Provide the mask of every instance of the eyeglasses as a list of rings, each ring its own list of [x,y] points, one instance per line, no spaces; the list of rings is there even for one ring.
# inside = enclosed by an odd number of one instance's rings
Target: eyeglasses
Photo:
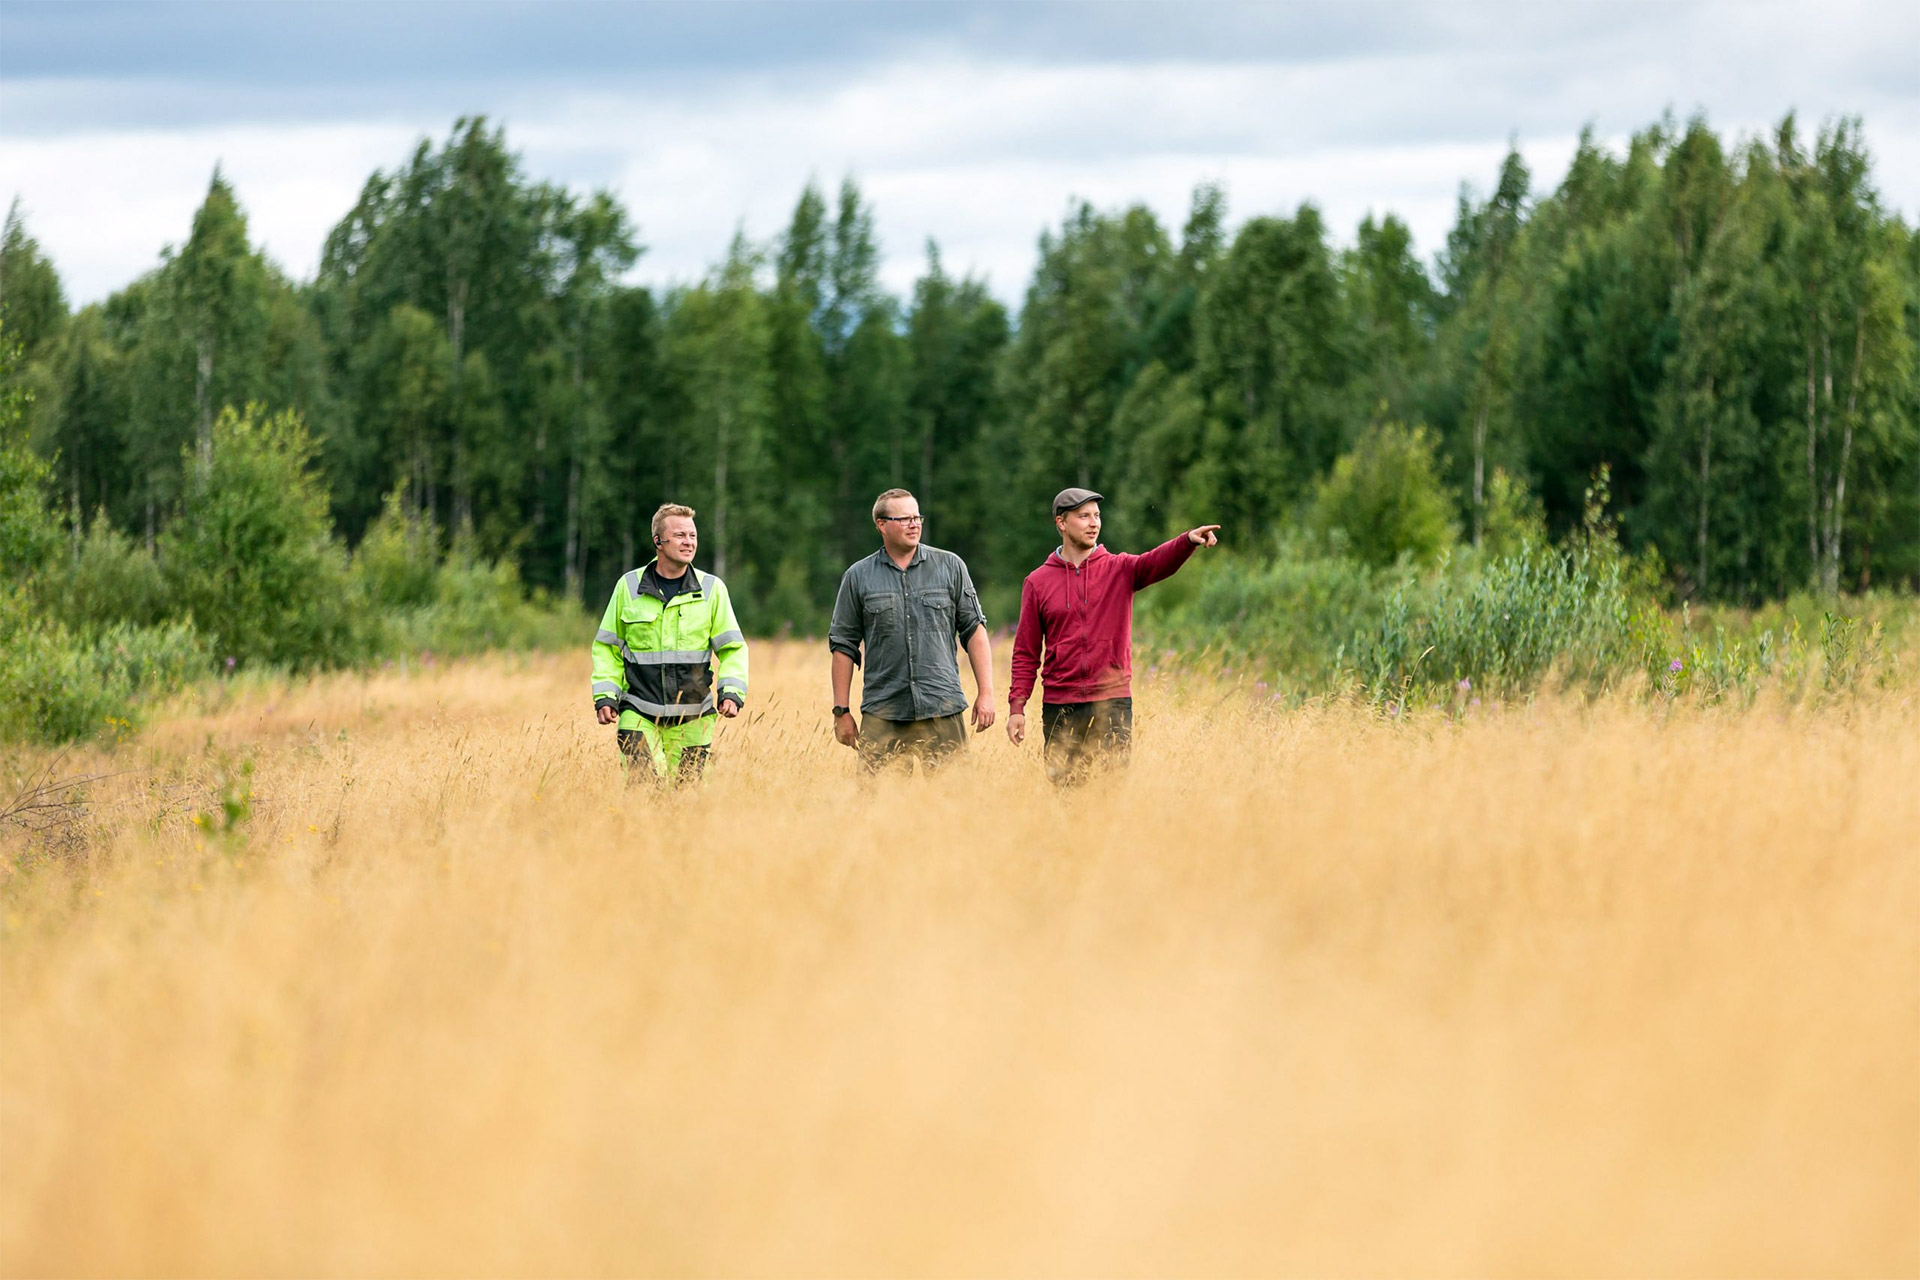
[[[926,519],[925,515],[910,515],[906,516],[881,516],[880,520],[900,523],[904,525],[923,525]]]

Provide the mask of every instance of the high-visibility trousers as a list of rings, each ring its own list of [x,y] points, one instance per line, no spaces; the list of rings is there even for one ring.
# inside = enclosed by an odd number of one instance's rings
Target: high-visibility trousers
[[[658,723],[630,710],[623,710],[619,716],[617,739],[624,763],[629,769],[638,768],[644,756],[655,778],[665,782],[696,782],[704,771],[714,737],[718,715],[710,714],[679,722]]]

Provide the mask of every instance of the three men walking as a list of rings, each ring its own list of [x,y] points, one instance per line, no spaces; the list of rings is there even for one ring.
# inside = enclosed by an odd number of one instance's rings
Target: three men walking
[[[990,639],[972,577],[960,556],[922,543],[925,521],[913,493],[891,488],[877,498],[871,513],[882,547],[845,570],[829,624],[835,740],[857,750],[868,773],[916,759],[933,770],[966,746],[966,702],[955,653],[964,648],[975,678],[972,729],[984,732],[996,719]],[[1039,683],[1045,768],[1056,785],[1077,784],[1100,762],[1125,763],[1132,738],[1131,665],[1133,594],[1176,573],[1197,548],[1216,546],[1218,525],[1198,526],[1143,554],[1112,553],[1099,544],[1102,494],[1070,487],[1055,496],[1052,516],[1062,544],[1024,580],[1013,654],[1007,735],[1016,747],[1027,737],[1027,704]],[[662,780],[698,779],[714,738],[715,715],[737,716],[747,693],[747,650],[724,582],[691,566],[699,541],[692,508],[667,503],[652,518],[656,559],[617,582],[593,646],[593,693],[597,720],[617,726],[617,744],[630,766],[644,754]],[[865,665],[860,717],[850,707],[853,672]]]

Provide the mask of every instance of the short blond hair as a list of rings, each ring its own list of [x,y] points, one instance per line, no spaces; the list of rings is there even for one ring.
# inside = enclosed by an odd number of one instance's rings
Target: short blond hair
[[[665,522],[668,518],[678,516],[692,518],[697,514],[692,507],[680,504],[664,503],[654,513],[651,522],[651,535],[656,541],[662,537]]]
[[[910,491],[900,488],[891,488],[881,493],[876,499],[872,510],[873,520],[878,521],[885,517],[887,504],[894,499],[915,497]]]

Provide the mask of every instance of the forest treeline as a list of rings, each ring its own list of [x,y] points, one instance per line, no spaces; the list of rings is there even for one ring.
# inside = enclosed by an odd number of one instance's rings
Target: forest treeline
[[[577,194],[531,177],[501,129],[471,118],[368,182],[327,238],[315,279],[293,281],[252,244],[240,197],[217,171],[191,225],[150,272],[101,303],[73,310],[17,204],[0,244],[0,305],[26,437],[50,469],[46,489],[78,550],[102,521],[161,556],[221,441],[221,411],[254,404],[260,422],[291,412],[333,528],[351,545],[387,516],[560,596],[598,604],[616,574],[648,558],[647,517],[665,499],[699,508],[705,563],[728,578],[756,630],[818,631],[843,566],[875,545],[867,509],[875,492],[899,483],[919,494],[932,542],[964,553],[1000,611],[1054,540],[1046,499],[1068,483],[1108,493],[1109,543],[1132,548],[1202,520],[1225,524],[1231,545],[1267,553],[1303,539],[1378,561],[1579,528],[1602,467],[1623,546],[1652,553],[1679,598],[1739,602],[1920,581],[1920,233],[1881,207],[1857,120],[1805,134],[1790,115],[1769,137],[1726,142],[1702,119],[1654,124],[1616,153],[1584,135],[1559,185],[1544,191],[1512,151],[1484,191],[1464,188],[1446,246],[1427,264],[1397,217],[1367,218],[1344,247],[1313,205],[1230,224],[1225,192],[1203,183],[1177,229],[1146,208],[1073,207],[1040,237],[1037,267],[1014,314],[978,279],[951,275],[933,244],[908,298],[882,288],[872,208],[855,183],[801,191],[787,227],[768,244],[738,236],[703,281],[659,291],[622,283],[643,251],[643,228],[611,193]]]

